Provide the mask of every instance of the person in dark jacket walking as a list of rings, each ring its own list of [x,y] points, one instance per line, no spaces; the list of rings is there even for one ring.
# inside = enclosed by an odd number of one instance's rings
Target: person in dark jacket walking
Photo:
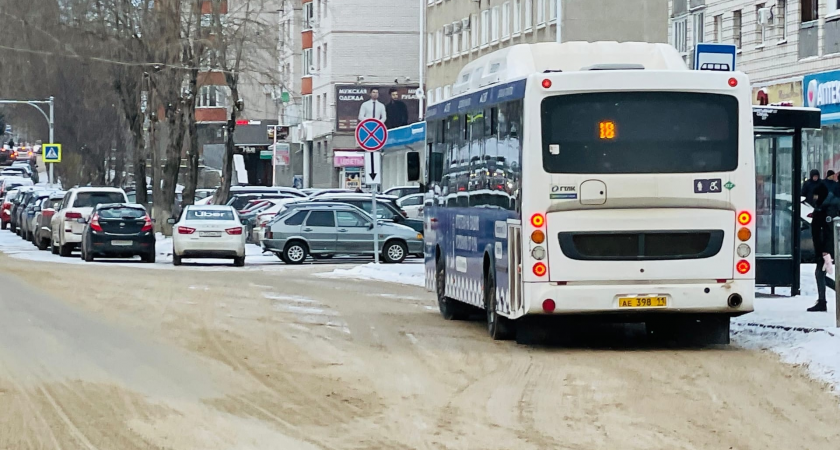
[[[834,258],[834,239],[832,225],[833,218],[840,216],[840,197],[835,196],[824,182],[815,188],[811,198],[815,205],[811,220],[811,228],[814,251],[817,256],[817,263],[815,273],[818,295],[817,303],[807,310],[811,312],[827,312],[826,285],[834,291],[835,283],[826,276]]]
[[[813,194],[816,187],[820,182],[820,174],[818,170],[815,169],[810,171],[810,178],[805,181],[802,186],[801,191],[801,195],[804,199],[805,203],[813,207],[814,205]]]

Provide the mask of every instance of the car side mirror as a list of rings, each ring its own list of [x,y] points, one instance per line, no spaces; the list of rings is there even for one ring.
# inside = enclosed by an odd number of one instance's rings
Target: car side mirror
[[[242,225],[248,225],[249,223],[250,222],[246,219],[241,219],[240,222]]]
[[[174,225],[176,223],[176,219],[172,218],[168,218],[170,219],[167,219],[167,224]]]
[[[374,224],[375,223],[372,222],[368,223],[367,228],[368,230],[372,230],[374,228]]]
[[[401,222],[403,219],[403,217],[402,216],[398,214],[393,216],[392,220],[397,223]]]

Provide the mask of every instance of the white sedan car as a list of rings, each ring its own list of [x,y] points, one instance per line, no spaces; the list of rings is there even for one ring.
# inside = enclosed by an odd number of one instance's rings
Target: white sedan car
[[[169,219],[169,223],[173,225],[173,265],[181,265],[183,258],[206,258],[233,259],[236,266],[244,266],[245,260],[245,238],[244,227],[237,213],[231,206],[203,206],[189,205],[183,210],[179,219]]]

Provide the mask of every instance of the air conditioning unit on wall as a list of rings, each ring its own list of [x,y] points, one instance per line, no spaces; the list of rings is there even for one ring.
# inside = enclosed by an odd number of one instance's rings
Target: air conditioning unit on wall
[[[759,25],[764,26],[773,25],[774,16],[771,7],[765,7],[765,8],[761,8],[757,10],[757,21]]]

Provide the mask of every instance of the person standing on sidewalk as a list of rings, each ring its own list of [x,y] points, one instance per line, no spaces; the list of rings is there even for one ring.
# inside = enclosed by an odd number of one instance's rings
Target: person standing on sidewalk
[[[840,198],[834,195],[827,183],[821,183],[814,190],[812,197],[815,207],[811,220],[812,237],[815,254],[818,255],[815,273],[818,295],[817,303],[808,309],[809,312],[827,312],[826,286],[834,290],[836,285],[827,276],[834,258],[834,240],[832,224],[832,220],[840,215]]]
[[[814,189],[820,184],[820,174],[818,170],[815,169],[810,171],[810,178],[803,183],[801,190],[801,194],[807,204],[813,207],[814,206],[813,193]]]

